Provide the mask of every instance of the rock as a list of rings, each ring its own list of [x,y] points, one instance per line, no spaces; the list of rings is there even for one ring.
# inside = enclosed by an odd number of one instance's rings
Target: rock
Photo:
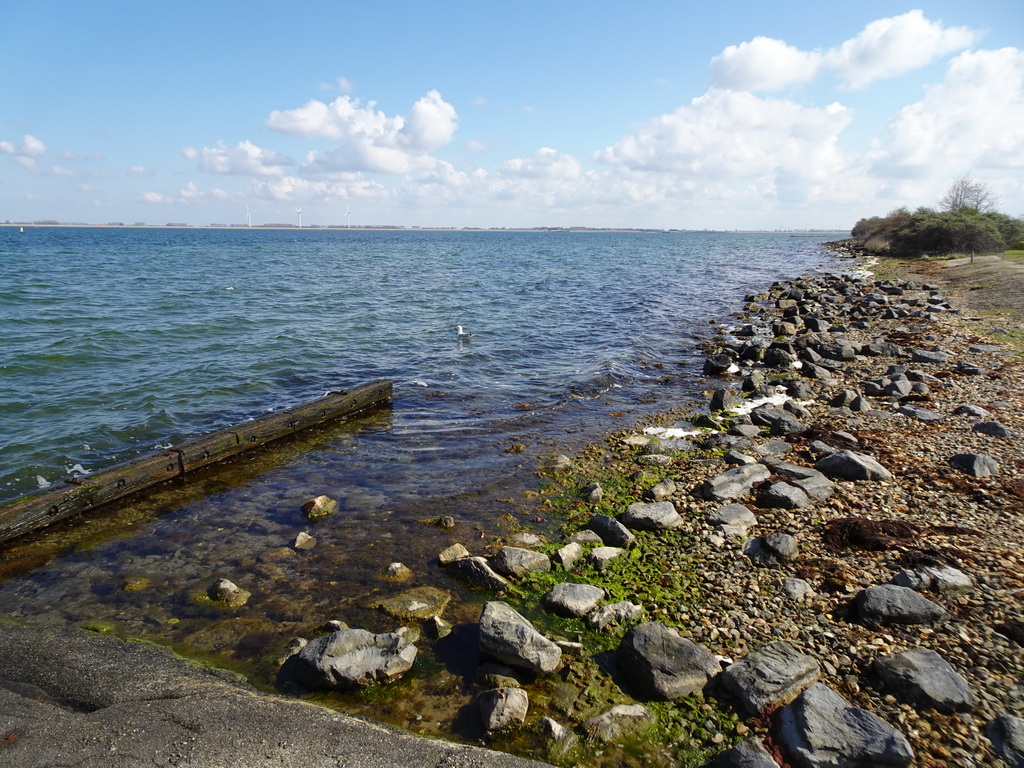
[[[490,732],[503,730],[507,728],[521,725],[525,720],[529,705],[528,694],[521,688],[497,688],[481,693],[476,700],[476,705],[482,723],[486,731]]]
[[[619,645],[616,657],[620,670],[642,696],[652,699],[671,700],[682,698],[702,689],[706,683],[721,670],[713,654],[707,649],[679,636],[676,630],[656,622],[645,622],[629,630]]]
[[[642,455],[637,458],[637,463],[650,466],[668,467],[674,462],[671,456],[660,454],[649,454],[647,455]]]
[[[551,570],[551,563],[549,558],[546,554],[523,548],[505,546],[500,549],[490,561],[491,567],[500,574],[508,578],[519,578],[531,572],[545,572]]]
[[[677,491],[677,484],[670,478],[666,478],[649,489],[645,495],[657,502],[663,501],[674,495]]]
[[[807,430],[807,426],[801,422],[792,414],[782,408],[769,404],[758,407],[751,412],[750,417],[753,424],[759,427],[767,427],[771,435],[780,436],[799,434]]]
[[[741,504],[730,504],[718,509],[709,517],[708,522],[714,527],[720,530],[727,538],[743,538],[751,528],[757,524],[757,518],[747,507]]]
[[[299,532],[294,540],[293,545],[296,549],[312,549],[316,544],[316,539],[312,536],[305,532]]]
[[[592,585],[565,582],[554,586],[543,598],[545,605],[551,610],[563,616],[582,617],[595,609],[605,596],[604,590]]]
[[[541,546],[545,543],[544,537],[535,533],[527,531],[515,531],[508,538],[508,545],[529,549],[534,549]]]
[[[484,607],[480,621],[480,652],[491,656],[506,664],[535,674],[548,673],[558,668],[561,658],[561,651],[556,644],[539,633],[530,622],[505,603],[498,601],[490,601]]]
[[[591,551],[588,558],[590,563],[599,571],[604,571],[617,558],[626,553],[627,550],[616,547],[603,547],[597,547]]]
[[[809,507],[812,503],[810,498],[803,489],[785,482],[776,482],[763,491],[758,498],[758,505],[765,508],[802,509]]]
[[[702,371],[704,376],[711,377],[721,376],[730,372],[730,369],[733,365],[733,360],[729,356],[722,354],[709,357],[705,360]]]
[[[786,455],[792,451],[792,446],[784,440],[777,439],[773,439],[755,447],[755,453],[763,457],[771,459]]]
[[[428,586],[422,586],[409,589],[393,597],[380,601],[378,607],[391,616],[401,621],[414,619],[422,620],[442,614],[452,596],[443,590]]]
[[[734,449],[730,449],[724,454],[723,458],[726,463],[730,465],[745,465],[757,463],[757,461],[754,457]]]
[[[729,666],[721,674],[719,678],[725,689],[737,697],[750,716],[757,716],[766,709],[779,707],[790,703],[805,689],[820,678],[819,664],[813,657],[800,653],[787,642],[776,642],[753,652]]]
[[[663,501],[661,502],[637,502],[630,504],[620,518],[621,523],[631,529],[650,531],[668,530],[677,527],[683,523],[683,518],[679,515],[671,502]]]
[[[1001,423],[997,421],[979,421],[972,426],[972,431],[990,436],[1002,438],[1009,438],[1014,436],[1014,433]]]
[[[997,754],[1012,768],[1024,768],[1024,719],[1004,714],[993,721],[987,730],[987,734],[993,745]]]
[[[892,479],[891,473],[870,456],[850,450],[842,450],[820,459],[816,464],[814,468],[828,476],[842,479],[856,480],[888,481]]]
[[[635,620],[643,614],[644,610],[642,606],[624,600],[596,609],[587,618],[588,622],[598,630],[602,630],[614,624],[619,624]]]
[[[589,503],[594,504],[599,503],[603,496],[603,490],[600,484],[596,482],[589,484],[581,490],[581,497]]]
[[[323,495],[307,500],[301,507],[302,511],[310,521],[317,522],[327,517],[336,512],[338,505],[338,501]]]
[[[924,422],[935,422],[942,421],[943,417],[939,414],[925,408],[911,404],[905,404],[899,408],[897,412],[902,415]]]
[[[452,626],[439,616],[435,615],[428,618],[424,625],[429,635],[438,640],[444,639],[452,633]]]
[[[911,361],[917,363],[929,363],[944,364],[948,362],[949,358],[948,354],[940,351],[931,351],[914,349],[910,351]]]
[[[942,607],[911,589],[891,584],[885,584],[864,589],[854,598],[854,605],[862,622],[874,624],[893,624],[908,625],[928,623],[943,620],[946,616],[946,612]]]
[[[990,414],[987,410],[979,406],[969,404],[958,407],[953,413],[953,415],[967,416],[971,418],[982,419],[988,419]]]
[[[522,687],[517,677],[516,671],[510,667],[493,662],[483,662],[478,665],[476,679],[478,684],[487,688],[518,688]]]
[[[470,557],[470,552],[460,543],[456,543],[443,550],[438,554],[438,558],[439,562],[442,566],[446,566],[457,560]]]
[[[567,543],[577,542],[582,545],[602,545],[603,541],[599,535],[594,531],[587,529],[583,529],[573,534],[567,539]]]
[[[778,764],[771,756],[759,739],[752,737],[743,741],[722,753],[706,764],[704,768],[779,768]]]
[[[813,589],[809,583],[803,579],[791,577],[783,578],[779,585],[782,592],[786,597],[792,600],[805,600],[815,594]]]
[[[246,604],[251,596],[250,592],[239,587],[228,579],[219,579],[207,589],[207,595],[211,601],[228,608],[238,608]]]
[[[871,668],[880,682],[883,689],[896,697],[918,709],[927,708],[948,714],[971,711],[977,706],[977,700],[966,681],[935,651],[922,648],[914,648],[901,653],[876,659]]]
[[[406,581],[412,577],[412,570],[400,562],[393,562],[387,566],[382,573],[382,577],[386,580],[400,582]]]
[[[583,546],[578,542],[571,542],[557,550],[552,560],[565,571],[569,571],[583,552]]]
[[[507,580],[494,571],[484,557],[466,557],[453,561],[448,565],[447,570],[450,575],[458,580],[475,587],[495,591],[502,591],[508,588]]]
[[[586,527],[591,530],[595,531],[606,545],[615,547],[630,548],[635,545],[635,536],[620,522],[608,516],[599,514],[592,517]]]
[[[712,412],[733,410],[740,404],[740,400],[731,389],[723,389],[715,390],[712,396],[709,407]]]
[[[550,472],[559,473],[567,472],[576,468],[571,458],[565,455],[557,454],[545,462],[545,469]]]
[[[655,716],[641,704],[634,705],[616,705],[609,710],[584,722],[584,728],[591,737],[606,743],[618,741],[622,736],[647,725],[653,721]]]
[[[786,533],[777,532],[761,537],[749,539],[742,546],[743,553],[756,564],[767,566],[784,563],[795,558],[798,552],[798,546],[794,537]]]
[[[694,491],[694,495],[709,500],[722,502],[727,501],[740,497],[749,493],[755,483],[768,479],[771,473],[762,463],[739,466],[708,480],[702,484]]]
[[[539,720],[537,726],[542,736],[549,742],[561,748],[555,753],[567,751],[577,740],[573,732],[550,717],[545,716]]]
[[[410,641],[396,633],[374,634],[362,629],[345,629],[312,640],[285,663],[290,666],[288,674],[308,689],[350,689],[391,682],[398,678],[411,668],[418,650]]]
[[[926,566],[916,569],[905,569],[896,574],[892,580],[894,584],[918,591],[932,590],[941,594],[949,594],[968,591],[974,587],[974,581],[970,576],[959,570],[948,566]]]
[[[914,761],[914,753],[905,737],[871,712],[851,706],[846,700],[823,684],[815,683],[808,688],[791,704],[778,712],[775,740],[791,763],[798,768],[869,768],[906,768]]]

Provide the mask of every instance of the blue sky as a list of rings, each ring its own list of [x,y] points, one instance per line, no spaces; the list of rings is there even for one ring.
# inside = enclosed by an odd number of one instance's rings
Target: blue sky
[[[0,221],[245,223],[247,207],[255,224],[274,222],[314,224],[359,224],[422,226],[604,226],[702,228],[849,228],[859,217],[884,213],[898,206],[934,205],[953,179],[965,174],[984,181],[999,195],[1003,212],[1024,215],[1024,5],[1017,0],[835,3],[733,1],[716,3],[567,1],[354,3],[180,2],[172,4],[14,0],[6,8],[0,58]]]

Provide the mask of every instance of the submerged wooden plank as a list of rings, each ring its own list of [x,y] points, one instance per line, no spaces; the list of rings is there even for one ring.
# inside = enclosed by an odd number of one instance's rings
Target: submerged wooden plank
[[[391,400],[393,384],[389,381],[376,381],[347,390],[330,393],[314,401],[264,416],[230,429],[216,432],[108,469],[73,485],[20,498],[0,508],[0,542],[4,542],[175,479],[184,479],[188,473],[230,458],[236,455],[311,427],[344,417]]]

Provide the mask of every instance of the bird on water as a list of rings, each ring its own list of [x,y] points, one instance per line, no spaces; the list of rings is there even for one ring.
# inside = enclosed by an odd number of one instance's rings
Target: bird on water
[[[456,329],[456,337],[458,341],[468,341],[472,338],[473,334],[464,331],[463,326],[457,324]]]

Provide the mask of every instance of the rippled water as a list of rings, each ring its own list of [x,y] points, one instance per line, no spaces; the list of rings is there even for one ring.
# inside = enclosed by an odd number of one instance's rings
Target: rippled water
[[[832,262],[817,239],[780,234],[44,229],[0,228],[0,499],[14,497],[75,471],[87,473],[197,434],[376,378],[394,379],[394,407],[285,444],[105,514],[93,515],[49,536],[23,541],[0,554],[0,611],[11,617],[61,624],[100,621],[123,634],[150,637],[236,665],[258,682],[271,683],[274,657],[289,639],[335,617],[380,632],[395,621],[369,609],[370,601],[405,588],[380,579],[380,570],[395,559],[412,567],[416,583],[440,586],[457,597],[445,617],[470,623],[479,607],[436,567],[436,552],[456,540],[479,549],[516,507],[508,502],[535,483],[535,461],[653,413],[694,401],[701,363],[694,344],[713,333],[707,321],[739,309],[744,294]],[[217,577],[229,577],[254,594],[248,605],[229,617],[194,599]],[[299,512],[302,501],[321,492],[341,500],[339,513],[313,526]],[[452,532],[417,524],[418,518],[452,513],[459,522]],[[317,545],[302,552],[291,546],[299,530],[314,534]],[[405,708],[430,707],[409,681]],[[457,323],[475,333],[470,343],[455,339]],[[451,664],[423,649],[420,664]],[[440,719],[436,732],[451,736],[453,727]]]
[[[397,389],[393,433],[409,441],[403,450],[434,453],[478,467],[462,440],[463,436],[500,433],[578,398],[592,397],[614,386],[643,386],[660,377],[641,362],[684,357],[707,317],[735,308],[741,293],[824,260],[816,240],[785,235],[336,231],[46,229],[0,230],[0,498],[12,498],[78,469],[91,471],[173,441],[374,378],[393,378]],[[454,325],[462,324],[475,334],[470,344],[455,341]]]

